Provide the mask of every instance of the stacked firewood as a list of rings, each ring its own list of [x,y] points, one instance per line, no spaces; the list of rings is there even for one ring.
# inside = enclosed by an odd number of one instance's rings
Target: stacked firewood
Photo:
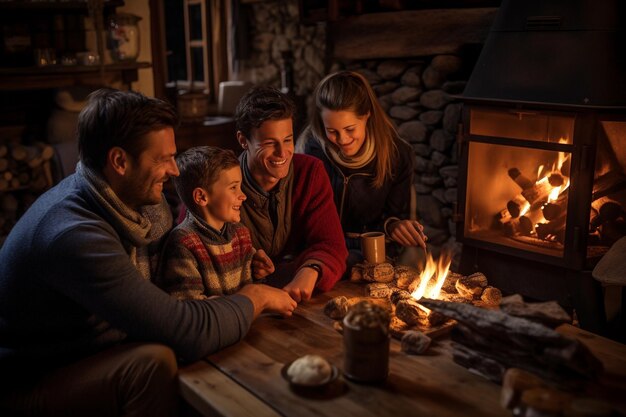
[[[449,318],[456,320],[457,324],[450,334],[453,342],[453,359],[459,364],[481,374],[494,382],[501,383],[506,370],[510,368],[519,368],[539,376],[555,386],[565,389],[573,389],[581,386],[587,381],[596,377],[602,370],[602,365],[583,344],[576,340],[567,338],[547,326],[522,317],[516,317],[503,311],[478,308],[472,305],[435,300],[422,299],[419,303]]]
[[[564,186],[569,179],[561,172],[552,172],[549,176],[535,183],[528,178],[518,168],[511,168],[508,172],[509,177],[521,188],[521,193],[507,203],[507,207],[497,214],[496,218],[502,226],[507,236],[522,236],[533,237],[543,240],[559,242],[564,243],[567,209],[567,193],[563,189],[555,201],[547,201],[553,188]]]
[[[15,144],[0,144],[0,236],[8,233],[21,214],[37,197],[41,193],[53,185],[53,179],[51,167],[51,160],[54,155],[54,149],[49,145],[42,143],[36,143],[30,147],[15,142]]]

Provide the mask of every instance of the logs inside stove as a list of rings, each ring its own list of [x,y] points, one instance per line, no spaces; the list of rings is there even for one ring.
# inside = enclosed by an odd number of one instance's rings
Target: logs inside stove
[[[626,82],[624,20],[625,5],[617,0],[599,3],[588,0],[530,0],[522,2],[504,0],[492,29],[462,97],[465,102],[461,144],[458,224],[457,235],[463,246],[460,273],[484,272],[497,287],[508,293],[519,293],[536,300],[553,299],[576,310],[582,327],[602,333],[604,315],[601,289],[591,276],[593,267],[615,242],[626,234]]]

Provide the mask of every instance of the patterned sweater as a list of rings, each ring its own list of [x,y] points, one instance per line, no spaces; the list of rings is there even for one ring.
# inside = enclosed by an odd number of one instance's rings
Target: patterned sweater
[[[251,262],[255,250],[252,246],[249,230],[240,223],[226,223],[223,232],[219,233],[188,210],[184,221],[171,232],[166,242],[161,260],[161,268],[156,280],[157,285],[179,299],[203,299],[208,297],[233,294],[244,285],[252,281]]]

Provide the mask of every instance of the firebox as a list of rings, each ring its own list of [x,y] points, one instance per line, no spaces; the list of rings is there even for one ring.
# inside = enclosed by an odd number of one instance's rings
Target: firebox
[[[586,0],[539,0],[513,1],[504,0],[462,97],[464,104],[463,124],[459,137],[461,150],[457,237],[464,244],[460,267],[462,274],[483,271],[494,285],[509,293],[519,293],[535,300],[554,299],[575,310],[582,326],[601,333],[603,324],[603,308],[600,286],[590,277],[593,267],[615,242],[626,234],[626,83],[624,5],[616,0],[599,3]]]

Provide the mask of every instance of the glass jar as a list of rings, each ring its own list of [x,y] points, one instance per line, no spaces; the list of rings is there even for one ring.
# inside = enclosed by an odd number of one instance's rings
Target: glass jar
[[[108,22],[108,45],[113,62],[122,62],[135,61],[138,57],[140,49],[140,35],[138,23],[142,18],[132,14],[122,13],[110,15]]]

